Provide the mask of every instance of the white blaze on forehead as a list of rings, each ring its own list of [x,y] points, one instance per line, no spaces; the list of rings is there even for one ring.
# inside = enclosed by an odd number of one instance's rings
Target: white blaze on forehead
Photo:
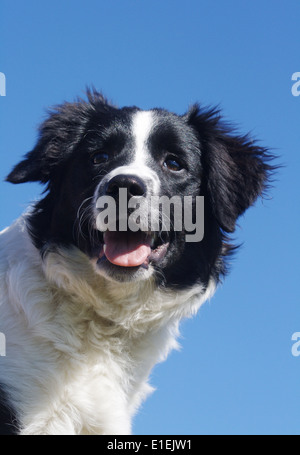
[[[148,152],[146,144],[154,124],[154,117],[153,112],[149,111],[140,111],[134,114],[133,121],[132,130],[135,142],[135,154],[134,163],[140,165],[146,165],[147,157]]]
[[[160,181],[158,175],[151,167],[151,163],[149,163],[149,151],[147,147],[147,141],[153,128],[155,119],[153,111],[138,111],[133,115],[131,129],[134,140],[133,149],[133,156],[132,161],[128,164],[119,166],[112,170],[104,176],[101,182],[98,186],[95,192],[95,204],[100,192],[101,193],[100,189],[104,187],[112,178],[118,175],[135,175],[142,179],[146,185],[148,194],[158,195],[160,190]]]

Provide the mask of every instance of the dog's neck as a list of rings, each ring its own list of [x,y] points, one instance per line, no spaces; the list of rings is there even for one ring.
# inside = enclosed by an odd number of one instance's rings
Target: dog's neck
[[[91,315],[94,311],[93,320],[100,317],[102,322],[106,321],[105,325],[111,333],[113,326],[117,332],[124,330],[132,337],[151,331],[155,331],[169,323],[177,325],[180,319],[187,317],[194,313],[204,301],[211,296],[215,288],[214,283],[210,283],[206,290],[201,285],[196,285],[188,291],[178,291],[175,296],[163,287],[156,286],[155,279],[144,281],[121,283],[117,283],[109,280],[96,273],[92,263],[85,254],[75,247],[70,248],[63,248],[55,252],[49,252],[43,260],[43,269],[48,282],[59,292],[72,299],[72,303],[77,312],[79,307]]]

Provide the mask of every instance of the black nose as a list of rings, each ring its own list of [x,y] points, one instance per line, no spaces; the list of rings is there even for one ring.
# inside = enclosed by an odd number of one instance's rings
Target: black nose
[[[130,198],[134,196],[145,196],[147,191],[146,185],[138,176],[120,174],[114,177],[106,184],[105,193],[110,196],[117,198],[119,195],[119,189],[122,188],[127,189],[127,197]]]

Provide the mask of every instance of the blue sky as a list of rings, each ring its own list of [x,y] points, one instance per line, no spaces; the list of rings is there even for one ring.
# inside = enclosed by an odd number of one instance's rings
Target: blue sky
[[[235,238],[242,246],[232,264],[231,273],[210,303],[204,304],[197,317],[182,323],[181,351],[172,353],[166,362],[156,367],[152,375],[152,384],[158,389],[146,402],[134,421],[134,434],[300,434],[300,357],[293,357],[291,353],[293,332],[300,332],[299,277],[299,248],[300,98],[292,95],[292,73],[300,72],[299,49],[300,0],[255,0],[251,2],[182,0],[54,0],[50,2],[34,0],[0,0],[0,71],[6,75],[6,97],[0,97],[0,152],[1,156],[0,195],[1,208],[0,228],[4,228],[22,213],[27,204],[38,197],[42,189],[38,184],[14,186],[3,181],[10,169],[35,143],[38,125],[45,117],[46,107],[83,95],[86,85],[92,84],[120,106],[134,104],[143,108],[164,107],[181,114],[193,103],[198,101],[206,105],[220,105],[227,119],[239,125],[240,132],[250,132],[278,154],[285,167],[280,170],[269,198],[258,202],[241,220]]]

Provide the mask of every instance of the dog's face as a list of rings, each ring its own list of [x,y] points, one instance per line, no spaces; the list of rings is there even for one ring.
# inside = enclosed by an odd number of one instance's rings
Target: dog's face
[[[205,286],[213,275],[216,280],[224,271],[223,259],[231,248],[224,241],[224,232],[233,232],[236,220],[257,197],[262,193],[270,166],[266,162],[266,152],[243,137],[236,137],[222,124],[217,111],[202,111],[196,106],[185,115],[179,116],[161,109],[143,111],[135,107],[118,109],[107,103],[99,93],[88,94],[88,102],[66,103],[55,110],[41,127],[40,138],[34,150],[12,171],[7,180],[13,183],[37,181],[47,184],[48,194],[35,207],[29,218],[30,230],[34,243],[44,253],[60,245],[75,245],[91,259],[97,273],[117,282],[144,280],[152,276],[167,286],[179,288],[188,287],[200,282]],[[195,243],[187,241],[187,220],[195,229],[198,207],[195,200],[200,196],[204,197],[203,227],[205,236]],[[177,213],[172,203],[165,219],[159,209],[161,204],[154,209],[150,202],[163,196],[170,201],[175,195],[182,204],[182,211]],[[185,216],[184,200],[189,201],[191,220]],[[105,212],[111,200],[115,213]],[[136,229],[128,222],[135,216]],[[158,221],[155,230],[150,220]],[[169,218],[170,222],[167,228],[163,225]],[[104,220],[103,213],[110,213]]]

